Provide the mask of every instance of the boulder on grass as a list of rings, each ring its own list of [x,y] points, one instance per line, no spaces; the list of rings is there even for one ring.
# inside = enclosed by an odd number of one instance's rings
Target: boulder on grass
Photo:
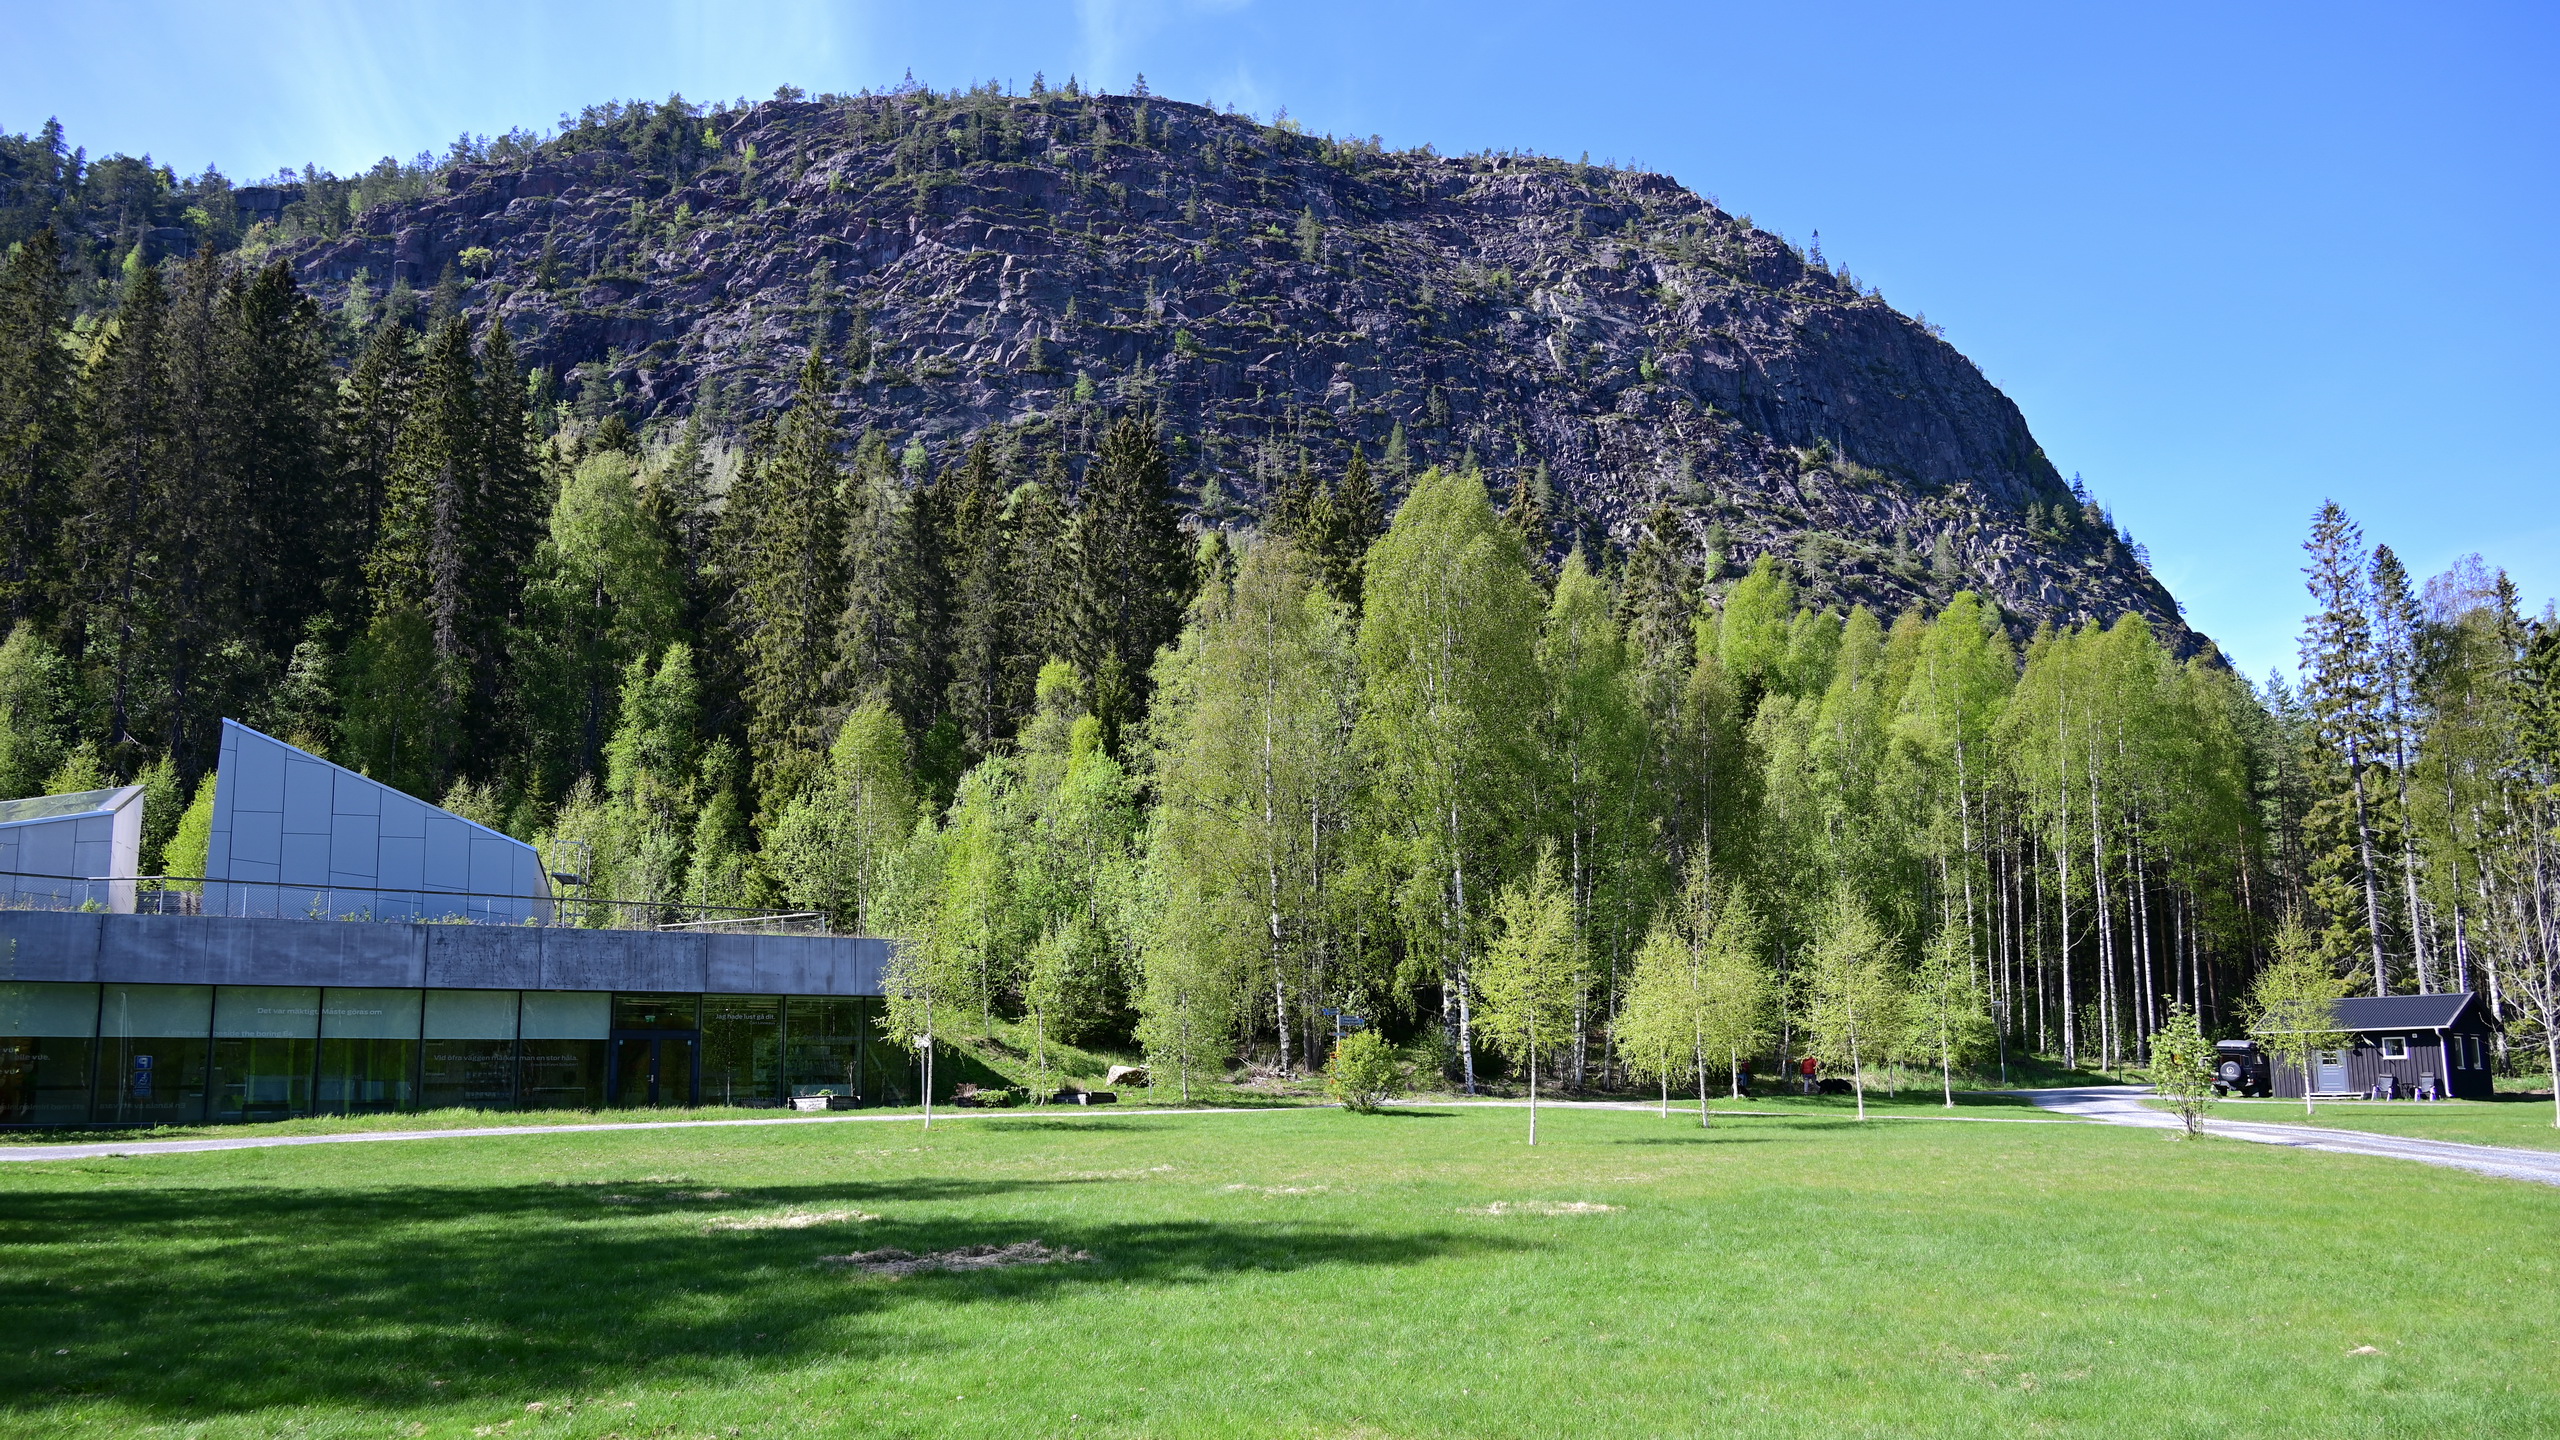
[[[1144,1087],[1151,1084],[1147,1068],[1142,1065],[1115,1065],[1108,1068],[1105,1079],[1106,1085],[1119,1085],[1124,1084],[1135,1087]]]

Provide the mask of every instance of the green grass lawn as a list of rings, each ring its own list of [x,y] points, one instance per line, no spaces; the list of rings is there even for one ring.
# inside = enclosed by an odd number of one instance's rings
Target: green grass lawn
[[[39,1435],[565,1436],[1030,1435],[1270,1436],[2548,1435],[2560,1431],[2560,1191],[2417,1166],[2092,1125],[1848,1121],[1830,1099],[1745,1102],[1754,1118],[1549,1109],[1532,1152],[1516,1107],[1423,1107],[1373,1118],[1324,1109],[1168,1116],[994,1114],[958,1123],[795,1125],[441,1140],[0,1166],[0,1433]],[[1034,1241],[1090,1259],[964,1274],[860,1275],[820,1257],[893,1248],[921,1254]],[[1959,1114],[2020,1113],[1986,1098]],[[1880,1113],[1933,1111],[1910,1096]]]
[[[2560,1128],[2554,1128],[2555,1107],[2547,1096],[2502,1095],[2495,1100],[2420,1102],[2408,1101],[2318,1102],[2314,1114],[2306,1120],[2300,1100],[2232,1100],[2218,1103],[2211,1112],[2215,1118],[2264,1123],[2285,1123],[2498,1146],[2560,1150]]]

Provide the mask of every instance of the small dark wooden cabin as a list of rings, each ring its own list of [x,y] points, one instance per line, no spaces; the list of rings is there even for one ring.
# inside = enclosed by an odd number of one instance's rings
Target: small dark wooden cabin
[[[2314,1067],[2312,1091],[2316,1095],[2368,1095],[2386,1076],[2394,1078],[2400,1096],[2415,1095],[2422,1077],[2434,1077],[2439,1095],[2468,1099],[2492,1098],[2491,1027],[2484,1002],[2472,992],[2345,998],[2336,1004],[2339,1027],[2351,1033],[2350,1049],[2321,1053]],[[2273,1094],[2300,1099],[2304,1092],[2302,1074],[2279,1059],[2273,1064]]]

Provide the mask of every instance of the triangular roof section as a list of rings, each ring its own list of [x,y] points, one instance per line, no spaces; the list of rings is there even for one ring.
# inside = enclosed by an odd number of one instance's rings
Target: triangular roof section
[[[551,919],[552,890],[536,850],[527,844],[225,718],[206,872],[208,881],[231,883],[207,889],[206,910],[226,914],[324,914],[379,918],[463,918],[514,922]]]

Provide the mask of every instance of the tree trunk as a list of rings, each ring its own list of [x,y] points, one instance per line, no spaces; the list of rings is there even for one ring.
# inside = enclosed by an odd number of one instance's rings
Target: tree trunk
[[[2347,749],[2354,799],[2360,867],[2363,876],[2376,997],[2390,994],[2383,946],[2378,897],[2362,767],[2358,746],[2351,740]]]
[[[1866,1117],[1864,1098],[1863,1071],[1854,1023],[1848,1036],[1853,1075],[1853,1088],[1856,1094],[1857,1116],[1862,1122]]]
[[[1531,1045],[1528,1049],[1528,1061],[1527,1065],[1529,1105],[1529,1145],[1533,1147],[1537,1144],[1537,1067],[1535,1047]]]

